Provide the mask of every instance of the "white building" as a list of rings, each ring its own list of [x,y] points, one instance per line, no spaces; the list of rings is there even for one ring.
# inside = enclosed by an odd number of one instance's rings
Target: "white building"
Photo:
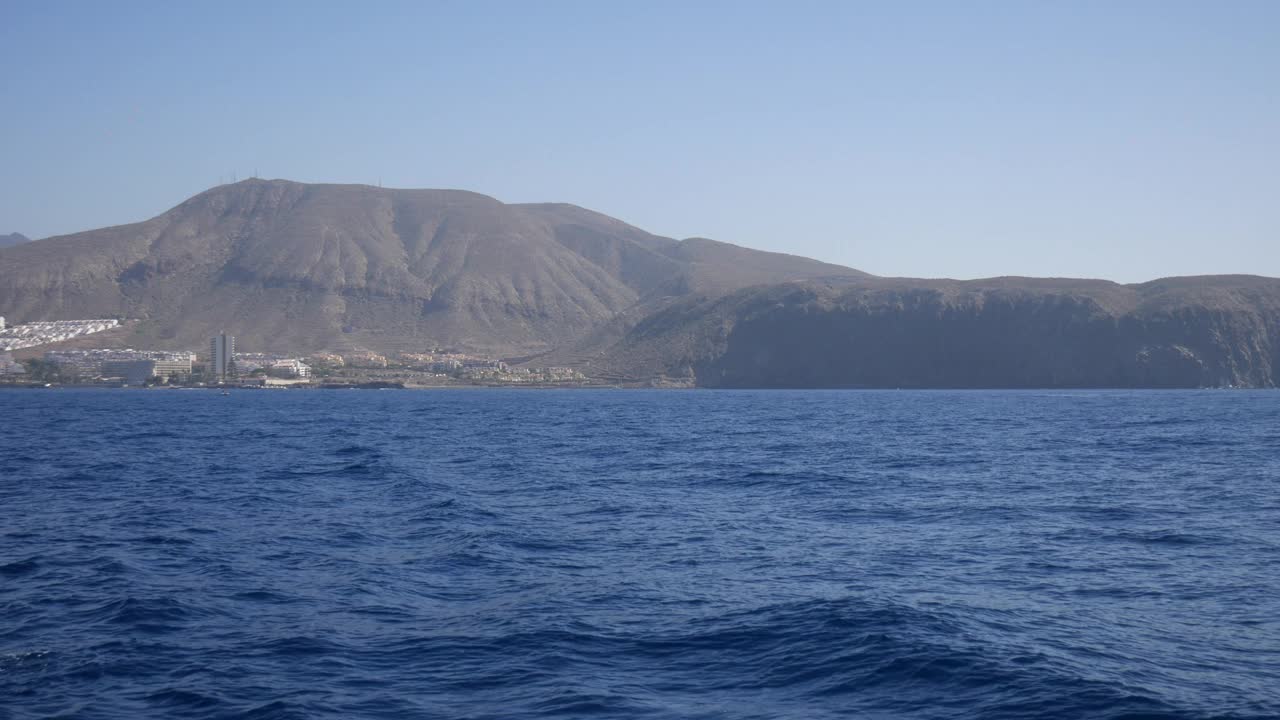
[[[276,361],[271,364],[270,368],[273,373],[289,375],[299,378],[309,378],[312,370],[309,366],[297,359],[282,359]]]
[[[176,374],[190,375],[195,354],[190,352],[144,351],[129,349],[70,349],[47,351],[43,356],[47,362],[57,365],[65,371],[71,371],[85,379],[101,376],[124,375],[120,370],[121,364],[152,362],[156,374],[166,377]]]
[[[119,327],[120,323],[115,319],[90,320],[36,321],[10,327],[0,323],[0,351],[8,351],[58,342]]]

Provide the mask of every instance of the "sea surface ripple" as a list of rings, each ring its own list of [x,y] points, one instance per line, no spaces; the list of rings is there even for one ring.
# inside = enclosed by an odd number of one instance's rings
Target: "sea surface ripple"
[[[243,392],[44,390],[0,393],[0,718],[833,718],[1280,718],[1280,392],[988,392],[334,391]]]

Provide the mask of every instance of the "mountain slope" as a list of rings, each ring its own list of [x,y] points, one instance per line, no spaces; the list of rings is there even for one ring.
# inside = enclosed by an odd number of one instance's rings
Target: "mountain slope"
[[[29,242],[29,238],[17,232],[6,235],[0,235],[0,248],[8,247],[24,243]]]
[[[627,310],[675,296],[724,293],[753,283],[862,274],[800,257],[761,252],[702,240],[682,242],[655,236],[611,218],[569,205],[508,205],[477,193],[443,190],[395,190],[353,185],[315,185],[255,179],[211,189],[159,216],[140,223],[45,239],[0,251],[0,309],[14,321],[115,315],[140,319],[136,343],[167,347],[202,347],[209,334],[222,329],[240,336],[240,347],[265,350],[302,351],[364,347],[380,350],[420,349],[437,345],[502,354],[537,352],[567,343]]]
[[[419,350],[439,346],[505,356],[529,356],[532,364],[574,365],[599,378],[640,381],[666,377],[713,387],[1120,387],[1273,386],[1280,382],[1280,280],[1247,276],[1171,278],[1131,286],[1096,280],[1003,278],[969,281],[882,278],[796,256],[756,251],[710,240],[664,238],[580,207],[560,204],[509,205],[476,193],[445,190],[395,190],[349,185],[314,185],[257,179],[211,189],[145,222],[40,240],[0,249],[0,313],[11,321],[116,316],[137,320],[109,342],[143,347],[200,349],[219,329],[235,334],[245,350],[296,352],[365,348],[382,351]]]
[[[720,298],[681,300],[639,321],[619,338],[586,352],[598,374],[639,380],[658,374],[716,387],[1270,387],[1280,384],[1280,280],[1251,276],[1172,278],[1128,286],[1103,281],[1003,278],[970,282],[874,278],[844,284],[798,283],[749,288]]]

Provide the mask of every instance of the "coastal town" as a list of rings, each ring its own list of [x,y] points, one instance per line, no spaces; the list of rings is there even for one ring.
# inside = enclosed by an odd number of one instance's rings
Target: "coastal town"
[[[0,316],[0,384],[38,387],[71,385],[108,387],[191,388],[200,387],[258,389],[463,387],[467,386],[572,387],[593,385],[585,375],[573,368],[514,365],[496,358],[437,348],[388,355],[364,349],[296,355],[240,350],[233,335],[223,333],[210,339],[205,352],[101,347],[63,347],[70,339],[85,342],[83,338],[121,326],[118,319],[40,321],[8,326]],[[39,352],[46,345],[57,345]]]

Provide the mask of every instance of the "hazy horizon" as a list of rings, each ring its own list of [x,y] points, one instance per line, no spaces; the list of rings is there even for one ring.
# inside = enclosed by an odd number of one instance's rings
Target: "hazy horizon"
[[[375,13],[284,3],[263,9],[245,4],[205,8],[18,3],[0,7],[0,59],[25,72],[4,78],[9,109],[0,119],[10,164],[0,182],[0,231],[36,238],[144,220],[235,176],[474,191],[508,202],[567,202],[605,213],[654,233],[680,238],[699,236],[846,265],[879,275],[913,277],[1073,276],[1137,282],[1173,275],[1243,273],[1280,276],[1276,167],[1280,167],[1280,4],[1127,3],[1120,7],[913,4],[896,6],[721,4],[608,7],[584,3],[381,5]]]

